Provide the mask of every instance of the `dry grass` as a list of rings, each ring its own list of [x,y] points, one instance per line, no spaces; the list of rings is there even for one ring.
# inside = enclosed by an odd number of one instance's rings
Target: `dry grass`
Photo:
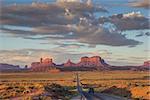
[[[133,98],[137,98],[148,99],[150,96],[150,81],[147,77],[147,79],[143,78],[146,76],[150,76],[148,72],[129,71],[105,71],[101,72],[79,72],[80,79],[82,83],[82,84],[87,85],[94,86],[96,91],[103,91],[103,90],[113,86],[117,86],[119,88],[126,88],[131,91],[132,95]],[[29,94],[25,92],[28,90],[30,94],[31,93],[34,92],[32,91],[34,90],[27,88],[33,86],[38,90],[44,91],[43,88],[45,85],[55,83],[59,84],[63,86],[76,86],[75,79],[75,73],[77,72],[68,72],[52,73],[48,72],[50,73],[1,73],[0,76],[1,81],[0,84],[0,93],[3,94],[9,91],[11,95],[10,98],[13,94],[14,98],[16,96],[21,96]],[[19,93],[13,93],[12,90],[7,87],[17,86],[25,88],[24,89],[22,94],[22,92],[18,94]]]
[[[146,86],[142,87],[140,86],[138,87],[132,87],[130,90],[132,94],[133,99],[134,98],[138,98],[145,99],[147,100],[150,99],[150,86]]]

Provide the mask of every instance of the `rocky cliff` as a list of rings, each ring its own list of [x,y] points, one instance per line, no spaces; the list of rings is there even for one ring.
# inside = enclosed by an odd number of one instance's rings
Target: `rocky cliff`
[[[145,67],[150,67],[150,59],[149,61],[145,61],[143,65]]]
[[[52,69],[54,69],[55,65],[57,64],[53,63],[53,60],[49,58],[44,59],[42,58],[41,57],[40,62],[33,62],[31,65],[31,70],[34,71],[43,72],[44,71],[48,71]]]
[[[77,65],[74,63],[69,59],[66,63],[63,64],[64,67],[75,67]]]
[[[99,56],[95,56],[91,57],[82,57],[79,63],[77,63],[77,66],[80,67],[95,67],[99,69],[107,69],[108,64],[103,60],[105,59],[103,59]]]
[[[66,63],[63,64],[64,67],[93,67],[100,68],[104,68],[109,65],[103,60],[105,59],[102,59],[102,58],[98,56],[88,57],[84,56],[86,57],[82,57],[79,62],[75,64],[76,63],[71,62],[70,58]]]

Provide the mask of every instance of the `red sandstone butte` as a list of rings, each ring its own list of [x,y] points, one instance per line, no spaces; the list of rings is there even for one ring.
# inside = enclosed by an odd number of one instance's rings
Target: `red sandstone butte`
[[[63,67],[94,67],[100,69],[107,69],[109,65],[106,63],[105,62],[100,56],[86,57],[87,56],[83,57],[82,57],[79,62],[80,63],[75,63],[71,62],[70,58],[66,63],[65,63],[61,66]],[[43,71],[49,71],[57,68],[55,67],[57,66],[54,62],[53,64],[53,60],[49,58],[44,59],[42,58],[41,57],[40,62],[33,62],[31,65],[31,70],[34,71],[42,72]]]
[[[71,62],[70,58],[66,63],[65,62],[63,66],[66,67],[75,67],[77,65],[75,63]]]
[[[146,67],[150,67],[150,59],[149,61],[145,61],[143,66]]]
[[[54,69],[55,64],[53,63],[52,59],[48,58],[47,58],[43,60],[43,57],[42,59],[41,57],[40,62],[33,62],[31,65],[31,70],[34,71],[39,71],[40,72],[45,71],[49,71],[50,69]]]
[[[92,57],[82,57],[81,60],[77,65],[77,66],[82,67],[80,66],[87,67],[103,67],[106,65],[102,64],[103,59],[100,59],[102,58],[98,56],[94,56]]]

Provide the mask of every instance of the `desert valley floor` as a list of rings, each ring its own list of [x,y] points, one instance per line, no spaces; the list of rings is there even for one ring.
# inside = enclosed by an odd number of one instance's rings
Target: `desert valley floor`
[[[78,95],[77,91],[76,90],[75,72],[68,72],[48,73],[33,73],[29,72],[31,73],[1,73],[0,76],[1,81],[0,84],[0,99],[4,99],[11,98],[14,100],[21,100],[18,98],[23,98],[26,100],[31,100],[38,97],[42,98],[42,100],[54,100],[60,98],[63,100],[69,100],[74,97]],[[92,87],[96,90],[94,91],[98,93],[100,92],[127,98],[127,99],[140,100],[149,100],[150,96],[150,80],[149,78],[150,76],[148,71],[103,71],[99,72],[93,71],[95,72],[90,72],[86,71],[88,72],[78,72],[82,86],[85,92],[90,87]],[[59,90],[52,93],[46,90],[45,87],[52,87],[49,89],[52,89]],[[50,93],[50,96],[41,95],[46,93]],[[65,94],[59,92],[63,90],[64,88],[66,92],[64,92]]]

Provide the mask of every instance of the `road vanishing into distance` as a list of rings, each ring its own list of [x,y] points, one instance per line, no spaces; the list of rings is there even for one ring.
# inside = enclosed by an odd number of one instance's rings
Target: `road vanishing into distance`
[[[80,82],[78,72],[76,75],[77,89],[77,90],[80,95],[71,99],[72,100],[131,100],[129,99],[128,99],[120,97],[107,94],[103,93],[88,93],[83,91],[81,85],[80,87]]]

